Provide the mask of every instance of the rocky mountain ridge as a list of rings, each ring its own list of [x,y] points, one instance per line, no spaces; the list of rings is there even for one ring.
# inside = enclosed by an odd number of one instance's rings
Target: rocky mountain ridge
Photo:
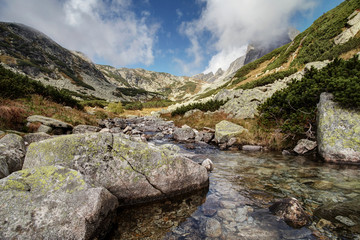
[[[104,99],[110,101],[146,101],[155,98],[163,98],[170,97],[177,100],[185,98],[193,94],[202,81],[189,78],[190,77],[179,77],[166,73],[160,73],[149,71],[142,69],[131,69],[123,68],[119,69],[109,66],[96,65],[86,56],[80,52],[68,50],[61,46],[43,33],[24,24],[0,22],[0,61],[2,65],[11,70],[28,76],[31,78],[41,82],[45,85],[50,85],[60,89],[67,89],[73,96],[82,98],[85,97]],[[129,87],[132,91],[128,91]]]
[[[184,76],[175,76],[169,73],[149,71],[144,69],[136,68],[138,69],[120,68],[118,69],[114,67],[105,65],[95,65],[104,75],[109,82],[119,85],[121,87],[127,87],[143,89],[153,92],[158,92],[171,99],[176,100],[183,99],[192,95],[197,91],[198,86],[202,85],[202,80],[192,78]]]

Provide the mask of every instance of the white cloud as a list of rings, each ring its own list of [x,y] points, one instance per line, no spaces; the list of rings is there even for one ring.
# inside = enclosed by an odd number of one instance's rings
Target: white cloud
[[[181,10],[180,9],[176,9],[176,13],[178,17],[178,19],[182,18],[183,14]]]
[[[289,26],[291,17],[298,12],[305,12],[314,8],[316,0],[251,0],[200,0],[206,3],[206,7],[203,10],[199,18],[191,22],[183,22],[180,28],[180,32],[188,37],[191,43],[191,47],[187,50],[192,54],[194,61],[190,64],[196,67],[200,66],[199,61],[205,48],[216,52],[205,71],[215,71],[220,67],[226,70],[231,62],[242,55],[236,56],[236,54],[241,53],[243,48],[250,42],[271,42],[277,39]],[[210,35],[210,41],[208,40]]]
[[[150,12],[143,12],[141,17],[137,17],[130,9],[132,2],[131,0],[111,0],[107,1],[101,0],[33,0],[29,1],[19,0],[0,0],[0,17],[1,21],[19,22],[33,27],[43,32],[63,46],[70,49],[81,51],[93,59],[100,59],[116,66],[121,66],[138,63],[149,64],[154,62],[153,49],[157,31],[160,27],[156,24],[148,24],[147,22]]]

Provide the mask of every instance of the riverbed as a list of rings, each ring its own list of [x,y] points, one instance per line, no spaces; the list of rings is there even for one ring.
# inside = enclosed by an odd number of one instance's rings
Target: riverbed
[[[198,162],[208,158],[214,162],[215,168],[210,174],[210,181],[209,188],[193,194],[150,204],[133,207],[119,209],[118,218],[118,224],[109,239],[180,239],[185,240],[208,239],[348,239],[360,239],[360,234],[346,232],[324,227],[315,218],[311,225],[298,229],[290,227],[283,221],[269,212],[268,207],[277,200],[289,197],[297,198],[311,217],[317,207],[323,204],[342,202],[360,196],[360,166],[348,166],[324,163],[312,156],[284,156],[280,153],[260,152],[221,151],[214,147],[201,145],[195,145],[188,150],[184,145],[180,145],[181,153]]]

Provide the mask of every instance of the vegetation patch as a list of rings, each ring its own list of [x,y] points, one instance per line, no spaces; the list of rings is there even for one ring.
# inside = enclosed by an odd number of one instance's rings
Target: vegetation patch
[[[235,89],[252,89],[256,87],[264,86],[268,84],[274,83],[276,80],[283,79],[297,72],[297,69],[293,68],[290,69],[286,71],[283,71],[268,75],[257,80],[250,82],[249,82],[238,87]]]
[[[57,89],[51,86],[45,86],[40,82],[31,79],[24,75],[18,74],[6,69],[2,66],[0,66],[0,98],[5,98],[14,99],[27,97],[33,94],[37,94],[50,99],[55,102],[61,104],[66,105],[80,109],[83,109],[83,107],[65,91]]]
[[[226,103],[226,101],[210,100],[210,101],[203,103],[195,103],[184,106],[182,106],[178,108],[171,113],[172,116],[180,115],[184,115],[186,112],[194,109],[198,109],[205,112],[208,111],[209,111],[213,112],[217,110]]]
[[[355,109],[360,109],[360,62],[356,56],[348,61],[337,59],[324,68],[319,71],[313,68],[307,72],[302,80],[298,81],[294,80],[290,83],[288,88],[282,90],[277,92],[263,104],[258,107],[261,114],[260,122],[264,125],[270,127],[276,127],[281,129],[283,133],[289,134],[293,136],[304,136],[306,133],[315,132],[316,128],[316,107],[322,92],[328,92],[334,94],[334,100],[342,105],[343,107]]]

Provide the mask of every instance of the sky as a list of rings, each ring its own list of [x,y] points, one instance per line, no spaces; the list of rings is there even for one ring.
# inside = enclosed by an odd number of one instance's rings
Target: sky
[[[303,32],[315,20],[324,13],[340,4],[344,0],[0,0],[0,21],[21,23],[40,30],[65,48],[82,52],[96,63],[110,65],[115,67],[142,68],[153,71],[170,73],[179,76],[190,76],[203,72],[216,72],[220,66],[225,71],[231,62],[244,54],[250,42],[270,43],[278,38],[291,26]]]

